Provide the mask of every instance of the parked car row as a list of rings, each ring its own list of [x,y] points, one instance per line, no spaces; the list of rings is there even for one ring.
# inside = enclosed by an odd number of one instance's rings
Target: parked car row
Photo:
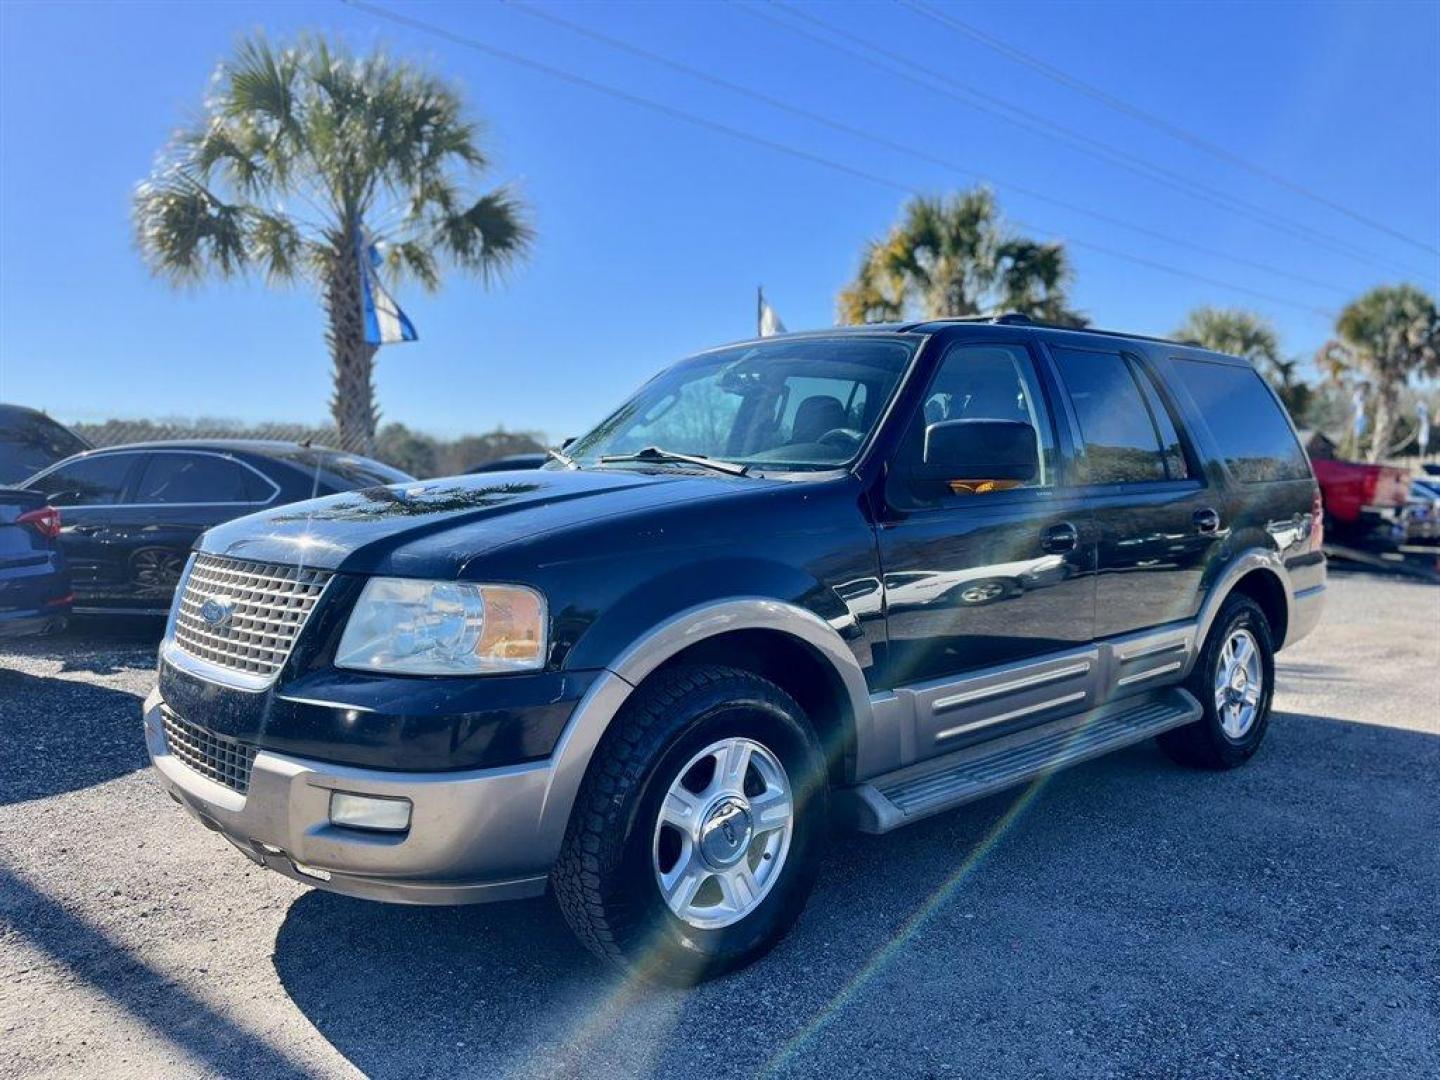
[[[24,483],[65,514],[59,540],[68,560],[78,613],[111,612],[162,614],[167,611],[189,554],[199,536],[211,527],[258,510],[355,489],[411,481],[411,476],[376,461],[327,449],[283,442],[224,440],[143,443],[85,452],[50,466]]]
[[[409,474],[364,457],[292,442],[255,440],[184,440],[141,443],[96,449],[43,413],[16,405],[0,405],[0,484],[11,485],[0,489],[0,621],[10,634],[58,629],[69,614],[165,614],[192,548],[205,530],[246,514],[320,496],[414,480]]]

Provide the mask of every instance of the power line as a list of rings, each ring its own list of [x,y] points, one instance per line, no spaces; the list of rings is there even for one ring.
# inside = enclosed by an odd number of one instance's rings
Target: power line
[[[1391,227],[1270,169],[1247,159],[1219,144],[1143,108],[1122,99],[994,36],[969,23],[920,0],[894,0],[899,4],[972,39],[1015,62],[1032,69],[1059,84],[1085,95],[1115,111],[1139,121],[1178,140],[1348,217],[1357,222],[1432,254],[1440,254],[1440,248]]]
[[[910,195],[922,193],[914,186],[675,107],[574,73],[411,16],[402,14],[366,0],[339,0],[344,4],[373,16],[551,77],[684,122]],[[1303,302],[1214,278],[1083,240],[1067,239],[1065,243],[1151,268],[1333,319],[1335,312]],[[1034,225],[1015,219],[1017,223],[1034,230]]]
[[[1058,139],[1088,154],[1242,217],[1357,260],[1392,271],[1400,268],[1373,252],[1300,223],[1288,219],[1112,145],[1086,135],[924,65],[913,58],[876,44],[781,0],[768,0],[769,5],[852,45],[846,45],[748,4],[736,3],[738,9],[824,47],[852,57],[899,78],[1050,139]]]
[[[804,108],[699,68],[575,22],[542,8],[515,0],[502,0],[513,10],[558,26],[608,47],[668,68],[740,96],[898,153],[976,178],[981,181],[1107,224],[1209,256],[1228,260],[1268,274],[1289,278],[1299,283],[1345,295],[1349,290],[1326,282],[1156,230],[1043,192],[1010,180],[1001,180],[945,158],[823,114]]]

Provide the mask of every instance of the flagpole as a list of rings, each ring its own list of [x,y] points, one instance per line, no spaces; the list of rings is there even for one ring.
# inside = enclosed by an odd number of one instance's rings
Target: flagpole
[[[756,337],[761,336],[763,332],[763,313],[764,309],[763,290],[763,285],[757,285],[756,331]]]

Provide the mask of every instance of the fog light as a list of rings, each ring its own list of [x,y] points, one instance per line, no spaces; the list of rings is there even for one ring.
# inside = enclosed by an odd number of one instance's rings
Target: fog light
[[[332,825],[372,831],[401,832],[409,830],[412,807],[410,799],[369,796],[334,791],[331,796],[329,814]]]

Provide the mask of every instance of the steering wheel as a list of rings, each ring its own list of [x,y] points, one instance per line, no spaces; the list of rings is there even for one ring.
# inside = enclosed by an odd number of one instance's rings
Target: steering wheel
[[[852,429],[841,427],[837,427],[826,432],[815,441],[820,444],[834,447],[843,451],[852,451],[858,448],[864,437],[862,432]]]

